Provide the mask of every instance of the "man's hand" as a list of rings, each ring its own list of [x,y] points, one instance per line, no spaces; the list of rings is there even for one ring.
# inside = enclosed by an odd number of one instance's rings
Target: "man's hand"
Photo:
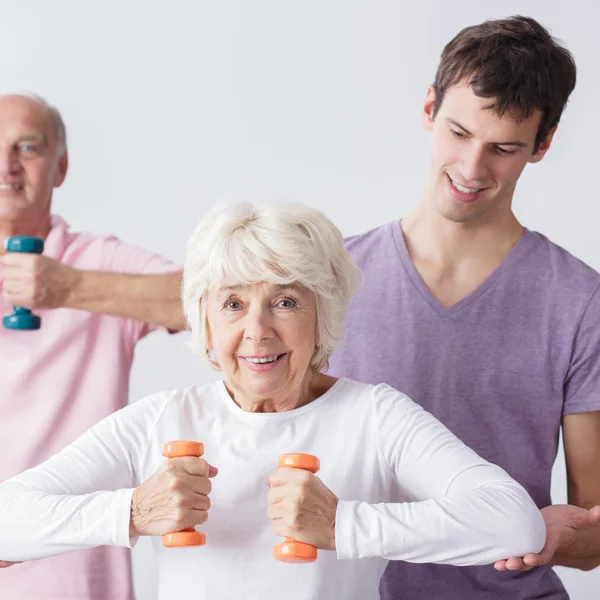
[[[209,494],[211,490],[211,483],[209,479],[215,476],[218,470],[201,458],[188,456],[168,459],[153,475],[134,491],[131,502],[130,537],[148,535],[153,536],[162,535],[204,523],[207,519],[210,506]]]
[[[268,482],[271,488],[268,495],[269,504],[267,513],[272,522],[272,529],[277,536],[289,537],[325,550],[335,550],[335,521],[338,499],[323,483],[318,477],[306,470],[286,467],[275,470],[270,476]]]
[[[509,570],[526,571],[550,563],[555,555],[565,552],[575,541],[578,532],[600,527],[600,506],[596,506],[589,510],[571,505],[552,505],[541,509],[546,525],[547,533],[545,546],[539,554],[529,554],[523,557],[514,557],[504,560],[497,561],[493,566],[500,571]]]
[[[57,308],[66,306],[70,293],[77,284],[80,273],[75,269],[62,264],[58,261],[43,255],[23,253],[6,253],[0,257],[3,267],[3,293],[4,299],[10,306],[19,306],[30,309],[40,308],[45,309]]]

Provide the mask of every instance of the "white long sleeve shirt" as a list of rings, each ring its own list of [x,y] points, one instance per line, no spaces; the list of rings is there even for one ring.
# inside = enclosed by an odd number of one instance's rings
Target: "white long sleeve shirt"
[[[16,561],[32,560],[98,545],[130,546],[136,542],[129,537],[130,504],[132,492],[167,460],[161,454],[162,443],[179,438],[204,442],[206,460],[220,469],[213,482],[209,520],[199,528],[208,537],[205,547],[164,549],[160,538],[153,539],[159,567],[159,599],[228,600],[241,598],[303,600],[327,599],[366,600],[379,598],[378,583],[388,559],[458,565],[488,564],[498,559],[540,551],[545,541],[545,527],[541,514],[525,490],[498,467],[490,464],[464,445],[437,420],[404,395],[386,385],[371,386],[341,379],[323,397],[292,411],[277,413],[251,413],[241,410],[230,397],[223,382],[160,393],[137,402],[109,416],[52,459],[0,485],[0,560]],[[272,557],[272,546],[282,540],[274,536],[266,513],[268,488],[265,480],[275,468],[279,454],[301,452],[318,455],[322,464],[317,476],[340,498],[336,516],[336,551],[320,551],[316,563],[298,565],[279,562]]]

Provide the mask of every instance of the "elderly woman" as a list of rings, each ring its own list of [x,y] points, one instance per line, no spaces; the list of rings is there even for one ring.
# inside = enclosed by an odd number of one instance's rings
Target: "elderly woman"
[[[0,559],[21,562],[99,545],[133,546],[140,536],[153,536],[159,567],[159,598],[223,599],[227,598],[378,599],[378,582],[388,559],[456,565],[477,565],[541,550],[545,540],[545,523],[526,491],[500,468],[486,462],[404,394],[385,385],[372,386],[328,376],[323,372],[341,332],[346,305],[357,287],[358,274],[338,231],[322,213],[299,205],[236,203],[217,207],[203,219],[190,239],[185,264],[183,298],[194,345],[223,376],[223,381],[157,393],[110,416],[50,460],[0,485]],[[290,564],[276,559],[271,548],[284,535],[322,550],[313,564]],[[200,525],[207,544],[180,548],[164,547],[160,535]],[[164,458],[162,444],[177,439],[202,441],[206,452],[203,457]],[[294,452],[316,455],[322,463],[318,473],[288,467],[276,468],[279,455]],[[385,320],[386,298],[381,298],[381,315]]]

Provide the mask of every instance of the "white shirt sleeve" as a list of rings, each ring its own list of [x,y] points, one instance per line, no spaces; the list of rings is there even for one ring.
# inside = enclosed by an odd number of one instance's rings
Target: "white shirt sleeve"
[[[400,487],[411,500],[407,502],[372,504],[356,501],[339,501],[336,516],[336,545],[338,558],[380,557],[418,563],[434,563],[461,566],[490,564],[497,560],[540,551],[545,543],[546,530],[542,515],[525,489],[499,467],[486,461],[464,444],[434,417],[404,395],[389,386],[375,386],[374,417],[375,436],[379,439],[382,456]]]
[[[72,551],[103,545],[131,546],[129,531],[131,495],[139,483],[137,469],[140,457],[147,447],[149,437],[169,397],[164,395],[141,400],[107,417],[58,454],[38,466],[0,484],[0,560],[11,561],[35,560]]]

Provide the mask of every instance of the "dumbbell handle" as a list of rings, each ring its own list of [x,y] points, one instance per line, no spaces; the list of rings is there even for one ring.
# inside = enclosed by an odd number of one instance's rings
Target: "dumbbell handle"
[[[35,330],[39,329],[41,325],[41,321],[40,317],[32,314],[31,310],[23,307],[15,306],[12,313],[4,317],[3,324],[5,328],[15,330]],[[26,236],[12,236],[5,239],[4,245],[7,253],[11,253],[15,252],[19,253],[42,254],[44,246],[44,241],[42,238]]]
[[[275,558],[283,562],[294,563],[310,563],[315,561],[318,553],[317,548],[309,544],[299,542],[291,538],[286,538],[283,542],[274,546],[273,551]],[[320,469],[320,462],[318,457],[308,454],[296,453],[280,455],[278,462],[278,468],[284,467],[302,469],[315,473]]]
[[[162,536],[162,540],[163,546],[171,548],[177,547],[200,546],[206,544],[206,538],[204,534],[195,530],[192,526],[179,531],[166,534]],[[163,444],[162,451],[163,456],[170,458],[189,456],[201,457],[204,453],[204,447],[202,443],[198,442],[182,440],[177,440]]]

